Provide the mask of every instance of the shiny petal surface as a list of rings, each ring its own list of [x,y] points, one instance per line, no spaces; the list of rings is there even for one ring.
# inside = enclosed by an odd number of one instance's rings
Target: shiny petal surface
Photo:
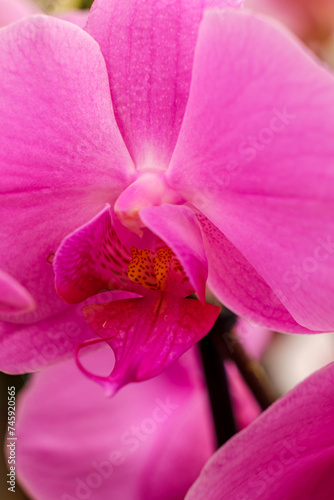
[[[126,292],[110,292],[91,298],[77,306],[69,306],[66,311],[35,323],[23,325],[6,322],[0,322],[0,371],[12,374],[19,374],[38,371],[59,362],[73,357],[77,346],[83,342],[96,338],[94,334],[87,324],[82,311],[84,305],[95,304],[97,311],[101,305],[111,300],[121,300],[136,295]],[[13,321],[15,317],[12,313]]]
[[[165,204],[157,207],[147,207],[141,210],[139,214],[145,225],[154,233],[161,238],[174,253],[180,262],[194,289],[199,296],[201,300],[205,301],[205,289],[208,271],[207,261],[204,250],[200,228],[195,215],[191,209],[185,206],[181,206]]]
[[[86,29],[98,42],[106,61],[116,119],[126,144],[138,169],[147,167],[166,168],[178,136],[188,97],[194,52],[199,26],[205,7],[241,6],[243,0],[182,0],[178,1],[162,0],[158,2],[154,0],[140,1],[96,0],[93,5]]]
[[[241,433],[234,437],[212,457],[187,495],[185,500],[202,500],[206,498],[213,500],[228,500],[232,499],[253,500],[267,499],[276,500],[295,500],[296,498],[324,500],[331,500],[333,495],[334,481],[333,471],[334,451],[334,399],[333,394],[334,372],[334,364],[330,364],[307,379],[273,405]]]
[[[99,307],[89,305],[83,310],[87,321],[96,335],[109,344],[115,354],[115,366],[111,373],[108,377],[95,376],[84,369],[78,357],[79,366],[93,379],[102,384],[110,395],[114,394],[119,388],[130,382],[146,380],[159,374],[171,363],[177,359],[187,350],[209,332],[218,316],[220,308],[207,304],[203,304],[193,299],[181,299],[170,294],[159,292],[151,292],[142,298],[116,301]],[[81,345],[82,349],[91,343]]]
[[[112,202],[119,193],[130,181],[133,167],[114,120],[107,74],[103,58],[96,42],[82,30],[72,24],[44,16],[36,16],[4,28],[0,33],[0,124],[1,144],[0,153],[1,238],[0,242],[1,268],[16,278],[32,294],[37,304],[37,309],[30,319],[41,319],[62,309],[65,305],[56,295],[53,280],[52,259],[62,239],[95,215],[103,208],[106,202]]]
[[[181,500],[213,450],[212,430],[206,394],[200,374],[197,358],[193,350],[173,364],[161,375],[153,380],[127,387],[112,399],[106,398],[102,390],[80,373],[73,362],[68,362],[34,376],[18,401],[17,435],[20,445],[17,451],[17,471],[19,480],[34,500],[68,500],[81,499],[104,500]],[[98,352],[92,365],[97,369],[105,362],[104,353]]]
[[[33,299],[29,293],[15,280],[11,276],[4,272],[0,271],[0,313],[20,313],[28,311],[34,308],[35,304]]]
[[[333,304],[334,294],[333,258],[334,252],[333,194],[334,174],[333,164],[334,150],[334,80],[332,75],[321,65],[290,35],[281,28],[261,18],[246,13],[210,11],[206,14],[201,26],[195,58],[192,83],[187,109],[167,179],[187,199],[195,204],[225,235],[275,293],[280,291],[280,299],[296,322],[311,330],[334,330]]]

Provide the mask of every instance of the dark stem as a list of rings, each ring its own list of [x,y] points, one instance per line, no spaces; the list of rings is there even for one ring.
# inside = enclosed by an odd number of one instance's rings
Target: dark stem
[[[227,377],[224,365],[224,360],[230,359],[236,364],[243,378],[262,410],[267,409],[278,397],[261,364],[250,358],[232,330],[236,321],[236,316],[229,311],[224,311],[220,315],[211,331],[200,343],[201,353],[215,427],[218,446],[222,445],[237,432]]]
[[[233,409],[229,391],[228,381],[223,360],[216,345],[216,341],[213,336],[209,334],[201,340],[200,347],[202,359],[210,400],[216,433],[217,447],[221,446],[237,432]],[[225,319],[225,326],[231,327],[231,317]]]
[[[278,397],[278,395],[272,386],[272,384],[261,364],[257,361],[249,357],[237,337],[232,330],[228,331],[225,327],[225,322],[224,317],[219,316],[213,328],[209,334],[215,337],[216,343],[216,347],[223,359],[231,359],[237,366],[244,380],[254,396],[262,410],[267,409]]]

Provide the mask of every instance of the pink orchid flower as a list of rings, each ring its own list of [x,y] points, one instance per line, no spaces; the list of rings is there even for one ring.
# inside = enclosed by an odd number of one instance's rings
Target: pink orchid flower
[[[219,309],[204,302],[206,282],[222,302],[237,313],[277,330],[295,332],[325,331],[333,329],[333,182],[334,79],[294,38],[269,22],[245,12],[218,7],[239,6],[239,0],[201,0],[175,2],[95,0],[85,31],[62,21],[40,16],[20,22],[0,31],[0,110],[2,187],[1,265],[27,288],[37,303],[36,311],[19,319],[2,315],[0,367],[13,373],[58,361],[87,345],[106,341],[115,352],[115,368],[109,376],[95,378],[112,393],[127,382],[154,377],[211,329]],[[96,337],[92,336],[74,304],[89,300],[84,314]],[[119,288],[124,292],[107,292],[108,303],[93,304],[97,293]],[[71,326],[62,343],[57,341],[68,322]],[[195,291],[202,302],[184,298]],[[52,344],[54,349],[51,357],[41,352]]]
[[[181,500],[214,450],[213,430],[206,393],[195,351],[190,351],[154,379],[138,385],[129,385],[112,399],[107,399],[99,387],[81,375],[73,361],[63,363],[33,376],[18,400],[17,434],[19,445],[17,449],[17,468],[18,480],[34,500],[149,500]],[[99,370],[104,361],[104,352],[100,350],[90,359],[91,369]]]
[[[265,499],[276,500],[314,499],[319,500],[332,500],[334,484],[333,470],[334,456],[334,399],[333,395],[334,367],[333,363],[315,373],[279,400],[250,425],[218,450],[205,466],[199,477],[186,496],[186,500],[202,500],[206,498],[210,500],[261,500]]]

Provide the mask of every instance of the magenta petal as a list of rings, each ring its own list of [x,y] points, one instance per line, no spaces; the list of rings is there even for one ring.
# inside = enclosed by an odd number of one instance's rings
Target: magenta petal
[[[204,246],[209,266],[208,285],[219,300],[237,314],[245,317],[255,322],[273,329],[284,332],[307,333],[307,329],[297,323],[281,302],[279,290],[275,293],[231,242],[205,217],[201,214],[197,214],[203,233]]]
[[[17,448],[17,472],[19,481],[33,499],[40,500],[158,500],[181,500],[213,450],[211,419],[208,408],[206,391],[199,372],[199,364],[194,350],[181,358],[158,377],[138,385],[127,386],[111,400],[105,397],[103,391],[80,373],[73,362],[68,362],[34,375],[18,399],[17,437],[20,444]],[[100,351],[95,358],[96,369],[105,362],[104,353]]]
[[[109,377],[102,377],[91,374],[91,377],[104,386],[110,395],[114,394],[119,388],[130,382],[146,380],[160,374],[163,370],[203,337],[212,327],[219,313],[219,308],[208,304],[203,304],[193,299],[181,299],[170,294],[159,292],[151,292],[142,298],[116,301],[98,307],[93,305],[85,308],[84,313],[88,323],[95,333],[113,349],[115,357],[115,366]]]
[[[334,295],[333,189],[334,179],[333,159],[334,155],[334,76],[312,58],[297,41],[277,26],[247,13],[210,11],[206,14],[201,26],[195,58],[192,83],[187,109],[178,141],[167,178],[171,185],[203,212],[229,240],[275,293],[279,292],[279,298],[296,322],[311,330],[333,331],[334,325],[333,305]]]
[[[19,283],[6,273],[0,271],[0,316],[2,312],[6,314],[20,313],[28,311],[35,308],[35,304],[33,299],[31,296]]]
[[[131,258],[131,252],[121,244],[113,226],[110,206],[107,206],[103,211],[87,224],[78,229],[64,240],[57,252],[54,260],[55,280],[57,292],[67,303],[77,303],[91,296],[106,290],[117,289],[137,290],[139,288],[127,277],[127,268]]]
[[[0,267],[18,280],[32,294],[37,304],[37,312],[31,317],[35,320],[60,311],[65,306],[54,290],[52,263],[53,256],[63,238],[94,216],[104,207],[106,202],[112,202],[132,179],[133,167],[114,120],[107,74],[103,58],[96,42],[82,30],[72,24],[44,16],[35,16],[0,30],[0,116],[1,214]]]
[[[198,479],[186,496],[186,500],[202,500],[206,498],[213,500],[228,500],[232,499],[253,500],[292,500],[301,499],[332,500],[334,485],[333,467],[334,459],[334,399],[333,395],[334,373],[334,364],[330,364],[307,379],[273,405],[249,426],[216,452],[206,465]]]
[[[48,366],[73,357],[77,346],[83,342],[95,338],[84,317],[82,309],[85,305],[96,304],[96,310],[102,304],[111,300],[122,300],[136,295],[128,292],[116,291],[89,298],[86,302],[76,306],[68,306],[65,311],[50,318],[33,323],[19,325],[14,323],[0,322],[0,371],[13,374],[17,374],[38,371],[44,369]]]
[[[145,225],[165,242],[174,252],[181,264],[190,281],[201,300],[205,301],[205,288],[208,274],[207,261],[203,245],[202,237],[198,222],[192,210],[185,206],[181,206],[164,204],[163,206],[143,208],[140,212],[140,216]]]
[[[111,93],[117,122],[127,146],[137,167],[150,166],[166,168],[179,132],[188,96],[191,77],[193,57],[198,33],[198,28],[204,9],[209,6],[223,7],[230,6],[240,6],[241,0],[184,0],[173,2],[166,0],[125,1],[109,0],[95,0],[85,29],[97,40],[105,58],[110,80]]]

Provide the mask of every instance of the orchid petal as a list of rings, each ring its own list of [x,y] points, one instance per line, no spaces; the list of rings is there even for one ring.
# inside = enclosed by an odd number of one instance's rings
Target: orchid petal
[[[0,30],[0,130],[2,145],[0,149],[2,216],[0,248],[1,268],[13,276],[32,294],[37,304],[37,311],[31,314],[32,320],[42,319],[63,309],[64,305],[54,291],[52,263],[53,256],[63,238],[98,213],[107,201],[111,203],[132,179],[133,167],[116,125],[113,114],[107,74],[104,61],[96,42],[82,30],[72,24],[44,16],[35,16]]]
[[[127,273],[128,265],[131,260],[131,252],[118,237],[112,219],[111,208],[108,206],[91,221],[80,228],[66,238],[59,248],[55,256],[54,264],[56,288],[59,295],[68,303],[77,303],[102,291],[114,289],[124,289],[141,292],[143,288],[129,280]]]
[[[17,374],[39,371],[59,362],[74,357],[76,346],[95,337],[85,320],[82,309],[85,305],[95,304],[98,311],[100,304],[113,300],[120,300],[136,296],[136,294],[120,291],[103,293],[97,297],[92,297],[80,305],[67,307],[66,311],[35,323],[23,324],[17,324],[5,322],[0,322],[0,370],[6,373]]]
[[[18,399],[17,437],[20,445],[17,449],[17,473],[19,481],[31,497],[37,500],[68,500],[88,498],[94,500],[181,500],[203,465],[213,451],[212,427],[206,392],[199,371],[199,362],[193,350],[173,364],[159,377],[141,384],[126,387],[111,400],[105,397],[101,389],[83,376],[72,361],[54,367],[32,377]],[[93,356],[96,370],[105,362],[104,353],[100,351]]]
[[[183,299],[167,293],[152,291],[142,298],[115,301],[97,308],[93,305],[85,308],[84,313],[88,323],[96,335],[100,337],[102,342],[108,343],[115,353],[115,366],[109,377],[102,377],[91,374],[91,378],[102,384],[109,394],[113,395],[119,388],[130,382],[146,380],[159,374],[171,363],[180,357],[183,353],[207,334],[212,327],[219,313],[219,308],[208,304],[203,304],[193,299]],[[84,370],[78,358],[79,366]],[[78,350],[85,347],[84,343]]]
[[[324,500],[331,500],[333,495],[334,481],[333,471],[334,451],[334,400],[333,396],[334,364],[332,363],[311,376],[274,404],[248,427],[216,452],[206,465],[201,474],[186,496],[186,500],[201,500],[206,497],[212,500],[231,500],[229,499],[256,500],[267,498],[274,500],[294,500],[298,498]]]
[[[178,206],[165,204],[157,207],[147,207],[141,210],[139,214],[143,222],[146,226],[166,243],[168,247],[172,249],[180,262],[194,289],[197,293],[201,300],[205,301],[205,289],[208,271],[206,258],[203,245],[201,233],[197,220],[192,210],[185,206]]]
[[[163,169],[167,167],[171,155],[179,132],[188,96],[191,78],[193,57],[199,25],[205,8],[211,6],[221,7],[242,5],[242,0],[182,0],[177,2],[149,0],[144,1],[130,0],[126,2],[114,0],[96,0],[92,7],[88,22],[85,29],[93,36],[100,46],[106,62],[110,80],[110,87],[117,123],[137,168],[150,167]]]
[[[0,313],[5,313],[9,314],[26,312],[28,310],[34,309],[35,305],[33,298],[31,296],[19,283],[6,273],[0,271]]]
[[[187,110],[168,176],[169,183],[204,213],[243,255],[272,290],[281,290],[280,300],[296,321],[308,329],[319,331],[331,331],[334,326],[333,304],[334,282],[332,259],[334,253],[333,194],[334,172],[333,168],[334,146],[333,138],[334,122],[334,77],[310,55],[299,42],[281,28],[261,18],[246,13],[210,11],[206,14],[201,26],[194,64],[192,84]]]
[[[306,333],[310,332],[295,321],[281,302],[279,290],[275,293],[231,242],[202,214],[197,214],[202,230],[204,246],[209,265],[208,284],[212,292],[229,308],[236,313],[264,326],[284,332]]]

